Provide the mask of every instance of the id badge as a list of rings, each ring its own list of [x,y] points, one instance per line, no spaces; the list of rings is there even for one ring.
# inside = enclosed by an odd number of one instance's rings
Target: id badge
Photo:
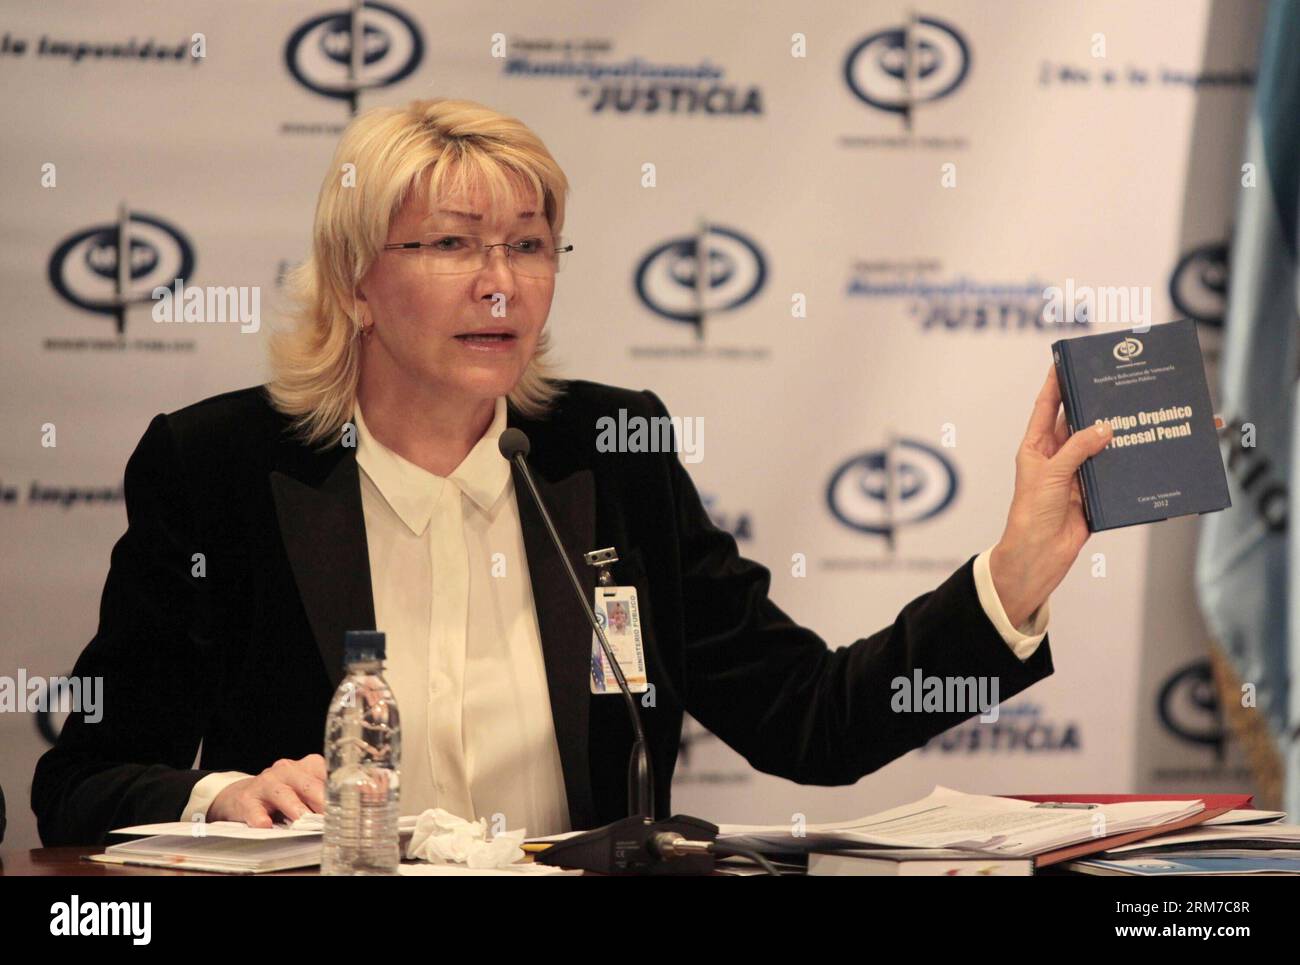
[[[648,690],[636,587],[632,586],[597,586],[595,593],[595,613],[632,693],[642,693]],[[591,694],[621,694],[617,679],[607,661],[598,637],[593,630],[591,664]]]

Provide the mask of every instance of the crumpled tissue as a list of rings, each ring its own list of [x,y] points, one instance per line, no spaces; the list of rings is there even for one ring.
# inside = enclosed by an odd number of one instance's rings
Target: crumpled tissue
[[[526,828],[502,832],[488,839],[486,819],[481,817],[474,824],[439,807],[425,810],[418,818],[413,835],[407,847],[406,857],[436,863],[461,863],[470,868],[502,868],[508,866],[526,857],[521,847],[525,837]]]

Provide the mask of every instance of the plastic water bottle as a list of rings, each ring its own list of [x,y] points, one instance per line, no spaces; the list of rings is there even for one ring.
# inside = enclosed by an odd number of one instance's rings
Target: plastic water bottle
[[[400,722],[395,698],[382,673],[386,651],[384,633],[373,631],[350,631],[345,635],[344,652],[345,675],[331,702],[325,727],[326,801],[321,872],[325,875],[397,875],[399,862]]]

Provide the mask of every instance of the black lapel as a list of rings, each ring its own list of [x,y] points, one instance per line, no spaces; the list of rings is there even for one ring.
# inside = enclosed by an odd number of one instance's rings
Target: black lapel
[[[309,464],[286,471],[271,471],[270,481],[283,541],[305,611],[333,687],[342,679],[343,637],[347,630],[376,628],[366,537],[355,448],[342,446],[323,454],[295,453]]]
[[[592,631],[518,467],[511,468],[542,644],[552,713],[563,770],[572,828],[591,828],[596,818],[591,786],[589,753],[590,657]],[[520,417],[511,406],[507,423],[528,433],[535,455],[528,460],[535,483],[564,543],[588,601],[594,597],[596,572],[583,561],[583,553],[595,548],[595,481],[590,469],[577,469],[554,457],[560,450],[547,451],[548,434],[540,423]]]

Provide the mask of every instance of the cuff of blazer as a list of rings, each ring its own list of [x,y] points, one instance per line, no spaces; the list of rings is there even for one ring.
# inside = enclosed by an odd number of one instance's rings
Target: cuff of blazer
[[[33,781],[33,810],[37,811],[40,836],[44,846],[106,844],[115,828],[175,821],[184,801],[199,781],[212,772],[193,768],[177,768],[159,764],[149,765],[123,764],[99,773],[87,779],[86,784],[103,786],[76,788],[70,793],[49,787],[45,793],[59,793],[62,798],[54,807],[36,801],[36,780]],[[57,754],[57,746],[46,754]]]
[[[1050,635],[1046,634],[1029,658],[1022,661],[1004,640],[981,604],[974,574],[975,556],[971,556],[926,598],[921,633],[939,641],[941,635],[928,625],[933,620],[947,621],[947,614],[964,614],[964,634],[950,637],[933,652],[918,654],[916,664],[928,675],[944,677],[995,676],[999,679],[999,700],[1004,701],[1054,672],[1050,647]]]
[[[200,779],[193,787],[188,800],[178,820],[188,822],[194,821],[201,816],[205,820],[208,809],[220,792],[232,784],[254,776],[241,772],[212,772]]]
[[[992,547],[976,556],[973,566],[973,575],[978,596],[982,607],[1003,639],[1021,661],[1029,659],[1046,635],[1047,624],[1050,617],[1050,597],[1018,628],[1012,625],[1001,602],[992,579],[989,561]]]
[[[1002,700],[1006,699],[1033,683],[1050,675],[1054,672],[1048,636],[1045,630],[1041,640],[1027,658],[1021,659],[1005,641],[992,620],[988,619],[985,625],[990,632],[976,635],[968,640],[968,645],[975,647],[974,659],[991,661],[990,672],[1000,673],[1003,680]],[[978,558],[974,555],[945,583],[943,589],[950,591],[956,590],[979,609],[984,611],[973,569]]]

